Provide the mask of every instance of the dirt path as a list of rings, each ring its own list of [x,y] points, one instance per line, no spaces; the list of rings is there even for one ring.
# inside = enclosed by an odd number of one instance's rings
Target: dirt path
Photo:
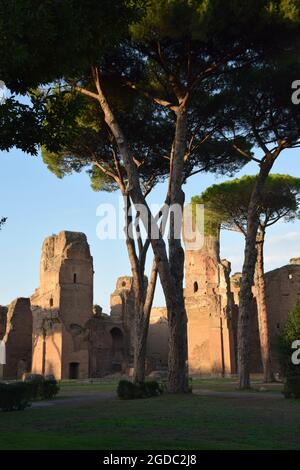
[[[96,394],[90,394],[90,393],[82,395],[74,396],[61,396],[53,400],[49,401],[41,401],[32,403],[32,408],[42,408],[52,406],[83,404],[93,402],[99,400],[105,400],[109,399],[116,398],[116,392],[99,392]]]

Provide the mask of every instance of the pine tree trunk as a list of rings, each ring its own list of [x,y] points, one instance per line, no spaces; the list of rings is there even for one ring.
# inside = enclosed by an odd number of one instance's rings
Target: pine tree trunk
[[[271,363],[271,353],[269,331],[269,326],[266,302],[266,289],[264,271],[264,231],[259,231],[256,244],[257,250],[256,275],[256,281],[257,303],[258,321],[262,362],[263,368],[264,383],[270,383],[273,379]]]
[[[140,316],[141,315],[137,315],[135,319],[134,349],[134,366],[133,381],[136,383],[143,382],[145,379],[146,349],[147,338],[148,332],[148,327]]]
[[[250,337],[250,318],[253,298],[252,289],[254,282],[254,275],[257,256],[256,247],[256,238],[259,225],[259,221],[257,212],[261,198],[264,185],[272,166],[273,162],[264,162],[261,166],[251,197],[248,210],[247,225],[247,230],[245,246],[245,252],[241,284],[239,306],[238,329],[237,341],[238,345],[238,359],[239,389],[250,389]]]
[[[180,303],[178,300],[174,303],[173,308],[168,308],[169,339],[168,373],[168,391],[172,393],[185,393],[189,391],[188,382],[187,349],[187,319],[184,302]]]
[[[177,114],[172,171],[172,177],[170,188],[170,202],[171,206],[170,221],[169,246],[169,258],[171,274],[175,289],[175,296],[171,305],[168,306],[169,342],[168,375],[168,388],[171,393],[184,393],[188,392],[188,357],[187,334],[187,319],[183,291],[184,265],[184,251],[181,243],[181,239],[178,235],[179,230],[175,225],[176,221],[172,212],[172,207],[181,208],[181,213],[183,213],[185,195],[181,188],[184,162],[184,156],[186,148],[187,122],[186,109],[179,107]]]

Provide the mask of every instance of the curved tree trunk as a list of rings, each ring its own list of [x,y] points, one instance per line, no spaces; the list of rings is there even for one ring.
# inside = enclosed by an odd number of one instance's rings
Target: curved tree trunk
[[[251,305],[253,297],[252,288],[254,281],[254,275],[257,256],[256,247],[256,238],[259,225],[257,210],[259,206],[264,185],[273,164],[273,160],[269,160],[261,164],[260,171],[257,177],[256,183],[252,192],[248,210],[246,239],[245,246],[245,252],[240,293],[238,327],[238,359],[239,389],[250,389],[250,351],[249,344]]]
[[[271,363],[271,353],[269,331],[269,326],[266,302],[266,288],[264,272],[264,240],[265,234],[263,230],[258,231],[256,247],[257,251],[257,257],[255,277],[255,284],[257,295],[257,303],[258,321],[260,341],[261,353],[264,381],[266,383],[272,382],[273,379]]]
[[[145,368],[146,362],[147,342],[149,327],[151,310],[154,296],[157,279],[157,265],[154,259],[146,296],[144,303],[140,306],[140,310],[135,312],[135,325],[134,348],[134,373],[133,378],[135,383],[142,382],[145,380]]]
[[[169,260],[167,254],[166,245],[162,237],[155,238],[151,237],[151,227],[155,226],[156,222],[142,192],[138,173],[126,139],[103,92],[100,81],[99,72],[96,67],[94,73],[95,83],[98,94],[98,100],[104,115],[105,121],[113,134],[125,167],[128,179],[128,192],[135,206],[142,206],[146,210],[141,212],[141,220],[150,239],[155,258],[160,279],[164,293],[168,314],[168,322],[170,330],[169,349],[169,374],[168,387],[170,392],[176,393],[188,391],[187,350],[187,320],[183,295],[183,251],[180,240],[171,241],[169,247]],[[182,188],[184,158],[186,147],[186,119],[185,104],[183,98],[177,112],[176,132],[170,179],[170,205],[178,203],[183,207],[184,200]]]
[[[125,213],[125,225],[124,229],[126,237],[126,244],[132,273],[134,290],[134,338],[133,342],[134,362],[134,366],[133,379],[135,383],[142,382],[145,380],[145,370],[147,342],[151,310],[157,281],[157,266],[154,259],[148,286],[145,276],[145,252],[143,258],[137,256],[134,239],[130,197],[125,193],[123,193]],[[145,247],[143,245],[141,249]]]

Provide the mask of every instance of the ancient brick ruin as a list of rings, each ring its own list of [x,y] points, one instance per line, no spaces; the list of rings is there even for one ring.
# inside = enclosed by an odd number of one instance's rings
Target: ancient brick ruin
[[[13,378],[21,378],[23,374],[31,368],[32,352],[32,315],[29,298],[16,298],[8,307],[6,312],[5,327],[5,332],[1,338],[6,347],[6,364],[3,366],[2,373],[4,377]],[[6,310],[1,307],[2,313]]]
[[[7,314],[8,308],[6,307],[0,306],[0,340],[2,340],[5,334],[6,330]]]
[[[188,337],[189,365],[191,373],[214,373],[231,374],[236,373],[236,364],[235,343],[237,319],[237,312],[230,286],[230,263],[225,260],[220,260],[219,233],[217,229],[216,233],[205,236],[203,244],[199,249],[190,251],[186,249],[185,258],[185,279],[186,285],[185,292],[186,306],[188,318]]]
[[[32,372],[47,375],[53,375],[58,378],[79,378],[98,377],[114,371],[125,371],[128,366],[129,346],[126,342],[124,329],[127,322],[127,309],[121,303],[118,313],[112,308],[112,316],[104,315],[100,306],[93,306],[93,263],[86,237],[83,233],[62,232],[58,235],[47,238],[44,242],[42,251],[40,271],[40,286],[31,298],[31,302],[33,314],[33,347]]]
[[[54,375],[57,379],[99,377],[114,373],[130,374],[133,360],[134,296],[131,276],[119,277],[110,299],[111,308],[110,315],[103,313],[101,307],[93,304],[93,262],[86,236],[82,233],[63,231],[46,239],[43,244],[40,266],[40,286],[29,299],[18,298],[7,307],[0,307],[0,339],[6,343],[7,364],[0,369],[0,376],[9,379],[20,378],[25,371],[45,375]],[[189,369],[191,374],[233,374],[237,372],[236,357],[236,344],[238,301],[241,275],[237,273],[230,277],[230,262],[220,259],[219,229],[204,236],[204,243],[191,250],[187,249],[185,255],[185,294],[188,324]],[[295,258],[287,265],[266,274],[267,301],[272,345],[300,294],[300,258]],[[166,308],[157,308],[152,309],[147,347],[146,372],[167,370],[168,330]],[[251,325],[252,350],[251,359],[251,369],[255,372],[261,371],[260,347],[256,314],[255,291],[253,291],[253,321]],[[273,350],[274,361],[276,365],[276,355]]]

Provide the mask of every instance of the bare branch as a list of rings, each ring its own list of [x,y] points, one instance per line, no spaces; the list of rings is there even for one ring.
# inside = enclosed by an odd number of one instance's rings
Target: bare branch
[[[161,99],[151,95],[150,93],[145,90],[144,90],[136,84],[130,81],[126,81],[126,85],[133,89],[138,91],[144,95],[146,97],[152,101],[162,106],[172,110],[176,112],[177,108],[177,106],[172,104],[171,102]]]
[[[93,98],[97,100],[99,99],[99,95],[91,91],[79,86],[80,85],[75,85],[74,88],[76,90],[82,94]]]

